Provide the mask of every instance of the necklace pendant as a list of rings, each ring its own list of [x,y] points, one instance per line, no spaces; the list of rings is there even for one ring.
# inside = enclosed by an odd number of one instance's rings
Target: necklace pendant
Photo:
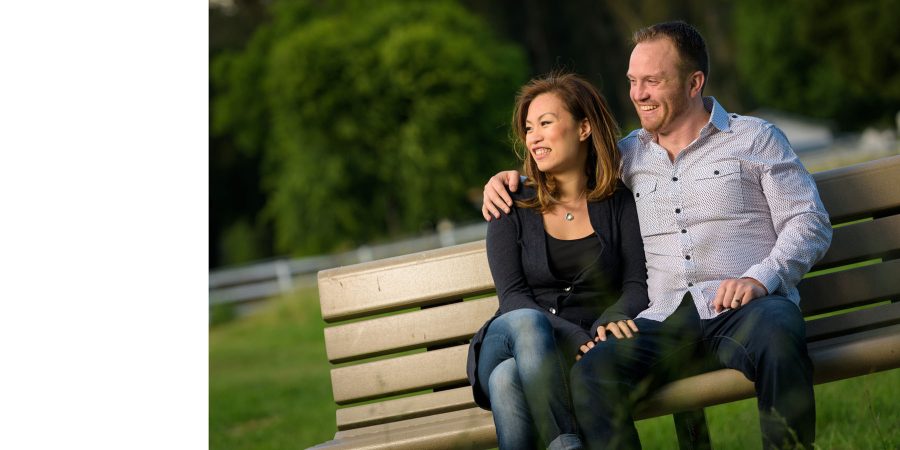
[[[566,221],[570,221],[574,220],[574,216],[571,212],[567,212],[564,217]]]

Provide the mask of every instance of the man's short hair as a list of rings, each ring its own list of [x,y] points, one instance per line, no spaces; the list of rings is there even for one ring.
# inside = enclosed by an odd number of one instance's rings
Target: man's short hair
[[[683,21],[671,21],[652,25],[635,31],[632,37],[634,45],[662,38],[670,39],[679,53],[682,73],[686,75],[698,70],[702,72],[707,80],[709,76],[709,59],[704,38],[694,27]]]

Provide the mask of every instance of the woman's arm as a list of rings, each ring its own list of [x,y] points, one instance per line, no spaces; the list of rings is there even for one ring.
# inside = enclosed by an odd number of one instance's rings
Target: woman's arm
[[[592,326],[591,335],[595,336],[599,326],[613,322],[623,321],[632,319],[649,306],[649,300],[647,292],[647,276],[646,261],[639,226],[635,203],[630,191],[623,189],[624,192],[617,192],[617,198],[614,205],[618,222],[619,242],[618,254],[622,268],[622,279],[621,294],[617,302],[606,309]]]

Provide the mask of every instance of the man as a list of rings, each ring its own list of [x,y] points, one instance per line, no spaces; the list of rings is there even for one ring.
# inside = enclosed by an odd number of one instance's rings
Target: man
[[[708,58],[704,40],[694,28],[682,21],[657,24],[636,32],[627,75],[631,97],[642,125],[619,142],[623,160],[621,176],[635,197],[647,261],[650,305],[633,320],[639,331],[633,339],[606,339],[604,330],[598,330],[597,345],[583,356],[571,372],[572,392],[579,426],[590,448],[640,448],[632,417],[633,403],[667,381],[712,367],[727,367],[739,370],[755,384],[764,448],[810,447],[815,437],[815,407],[812,384],[812,367],[805,344],[805,331],[796,284],[829,247],[832,228],[811,177],[799,161],[781,131],[761,119],[727,113],[714,98],[701,96],[708,76]],[[504,185],[515,191],[519,182],[518,172],[510,171],[495,175],[485,187],[484,215],[488,219],[511,204]]]

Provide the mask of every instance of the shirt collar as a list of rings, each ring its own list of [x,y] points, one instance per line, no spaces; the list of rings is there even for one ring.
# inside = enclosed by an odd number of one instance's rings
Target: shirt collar
[[[711,111],[709,122],[707,126],[710,124],[719,130],[725,132],[730,132],[730,119],[729,114],[717,101],[713,96],[703,97],[704,106],[707,111]]]
[[[708,132],[710,125],[723,132],[730,132],[730,119],[729,114],[718,102],[713,96],[703,97],[704,108],[708,111],[711,111],[709,121],[701,131],[701,135]],[[643,144],[647,144],[653,140],[653,134],[642,128],[638,132],[637,136]]]

